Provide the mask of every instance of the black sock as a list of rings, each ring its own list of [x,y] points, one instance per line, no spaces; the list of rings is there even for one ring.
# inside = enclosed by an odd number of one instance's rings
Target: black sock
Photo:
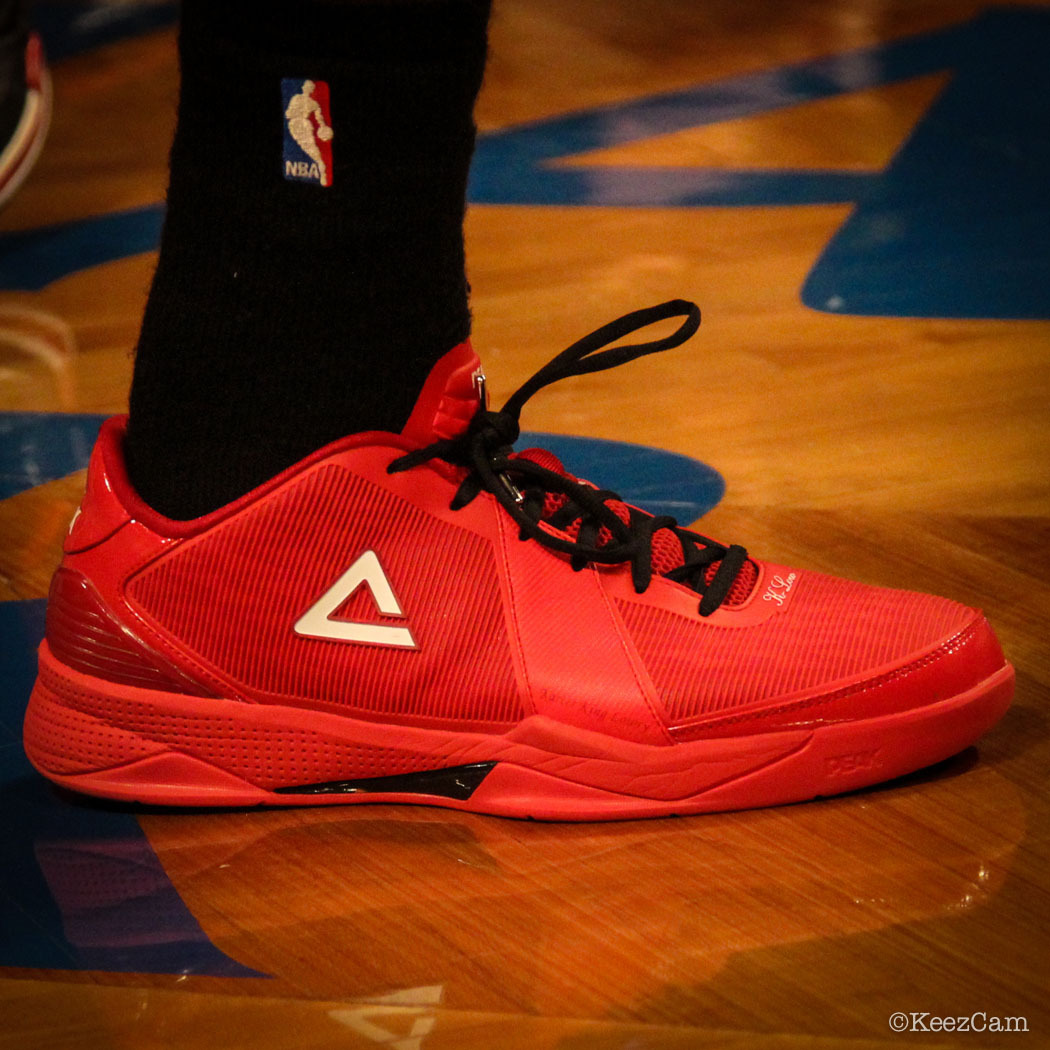
[[[470,334],[462,229],[467,174],[474,141],[472,110],[484,68],[488,3],[478,0],[363,6],[293,0],[184,0],[180,41],[182,83],[161,252],[140,335],[131,394],[127,454],[130,477],[144,499],[168,517],[191,519],[229,502],[322,445],[357,430],[400,430],[434,361]],[[306,150],[298,146],[306,122],[316,133]],[[288,106],[305,115],[294,136]],[[330,118],[333,135],[327,143],[321,124]]]

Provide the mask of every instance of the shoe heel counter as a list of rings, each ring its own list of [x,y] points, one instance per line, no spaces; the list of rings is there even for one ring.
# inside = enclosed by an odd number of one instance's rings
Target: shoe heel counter
[[[141,553],[159,540],[137,525],[126,501],[134,498],[123,464],[123,444],[127,417],[115,417],[104,422],[89,461],[85,495],[71,523],[63,547],[64,559],[53,577],[47,605],[45,638],[52,656],[67,667],[114,683],[206,697],[214,694],[143,639],[119,613],[120,571],[131,552]]]
[[[118,417],[105,421],[90,456],[85,492],[80,505],[71,522],[63,546],[63,551],[67,555],[83,552],[107,539],[131,519],[131,515],[118,495],[112,477],[112,466],[119,456],[124,434],[125,418]]]
[[[49,650],[56,660],[73,669],[108,681],[150,689],[209,697],[211,692],[177,668],[133,632],[112,612],[90,580],[83,573],[62,565],[52,579],[46,614],[46,639]]]

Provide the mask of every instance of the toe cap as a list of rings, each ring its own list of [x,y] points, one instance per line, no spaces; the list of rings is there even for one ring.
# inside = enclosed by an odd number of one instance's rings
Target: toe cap
[[[820,574],[794,571],[791,597],[760,622],[686,623],[683,618],[657,610],[635,616],[630,629],[663,704],[672,734],[680,740],[771,731],[874,717],[941,701],[971,688],[1005,666],[1005,659],[992,629],[980,612],[944,598],[865,585]]]

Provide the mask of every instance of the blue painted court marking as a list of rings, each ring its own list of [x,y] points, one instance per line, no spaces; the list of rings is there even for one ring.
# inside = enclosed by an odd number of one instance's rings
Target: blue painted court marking
[[[72,273],[154,250],[159,242],[165,210],[162,203],[36,229],[0,234],[0,290],[35,292]]]
[[[854,315],[1018,319],[1050,318],[1050,10],[1024,10],[993,10],[975,21],[954,62],[954,76],[880,177],[868,186],[855,211],[825,249],[803,286],[802,302],[816,309]]]
[[[1017,319],[1050,318],[1050,134],[1050,12],[1036,9],[994,9],[957,26],[882,45],[487,133],[479,138],[468,188],[472,204],[668,207],[786,206],[855,203],[857,208],[821,256],[802,288],[802,301],[813,309],[855,315]],[[592,151],[888,85],[943,70],[953,72],[952,81],[883,172],[591,166],[558,167],[558,161]],[[155,248],[159,238],[164,206],[157,205],[0,237],[0,289],[38,290],[70,273]],[[75,53],[90,37],[71,33],[67,5],[45,5],[57,55]],[[121,16],[109,4],[98,22],[113,39]],[[129,19],[124,28],[137,32],[154,27],[149,21]],[[167,4],[154,24],[171,21]]]
[[[725,483],[721,475],[711,467],[690,457],[642,445],[538,432],[523,432],[516,446],[520,451],[530,447],[546,448],[557,456],[571,473],[618,493],[625,501],[655,514],[674,516],[682,525],[689,525],[719,503],[725,493]]]
[[[803,286],[802,301],[813,309],[853,315],[1015,319],[1050,318],[1050,23],[1050,12],[1034,9],[996,9],[962,25],[884,45],[490,133],[480,140],[471,179],[471,199],[478,203],[613,206],[742,206],[856,202],[856,210],[825,250]],[[586,166],[558,169],[558,160],[592,151],[878,87],[945,70],[954,72],[949,84],[884,171],[871,173]]]
[[[173,25],[177,17],[177,5],[173,3],[129,3],[125,0],[106,0],[102,2],[70,4],[67,0],[58,3],[38,0],[31,6],[31,23],[44,39],[48,61],[54,63],[124,39]]]
[[[61,796],[31,768],[21,747],[21,726],[35,671],[35,651],[44,633],[44,599],[33,601],[0,603],[0,682],[0,831],[4,844],[0,878],[0,966],[255,977],[267,976],[234,961],[214,946],[179,896],[131,812]]]
[[[656,136],[760,115],[793,106],[886,85],[950,67],[968,37],[969,24],[930,34],[698,86],[486,133],[479,139],[471,174],[470,201],[490,204],[624,206],[739,206],[850,202],[857,199],[878,174],[830,170],[798,170],[582,166],[557,169],[556,161],[596,150],[645,141]]]
[[[16,413],[0,411],[0,500],[25,490],[65,476],[86,466],[100,427],[106,416],[97,414]]]

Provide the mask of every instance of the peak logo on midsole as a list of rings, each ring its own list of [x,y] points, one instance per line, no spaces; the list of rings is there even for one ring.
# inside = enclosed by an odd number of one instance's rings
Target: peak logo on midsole
[[[405,617],[401,607],[375,552],[369,549],[359,556],[354,562],[296,622],[293,628],[296,634],[306,637],[410,649],[418,648],[408,626],[396,626],[333,618],[336,611],[363,585],[367,587],[378,612],[386,616]]]

